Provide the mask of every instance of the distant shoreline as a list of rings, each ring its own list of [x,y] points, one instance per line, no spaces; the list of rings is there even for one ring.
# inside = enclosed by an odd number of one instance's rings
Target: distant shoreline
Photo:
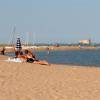
[[[29,49],[30,50],[41,51],[45,51],[43,50],[50,51],[48,50],[52,51],[61,50],[59,51],[72,50],[99,50],[100,48],[100,46],[95,46],[97,47],[93,46],[80,46],[82,47],[78,46],[58,46],[60,47],[52,46],[26,46],[22,47],[22,50]],[[14,52],[14,48],[9,46],[10,47],[6,46],[5,47],[5,52]],[[1,51],[3,47],[0,47],[0,51]]]

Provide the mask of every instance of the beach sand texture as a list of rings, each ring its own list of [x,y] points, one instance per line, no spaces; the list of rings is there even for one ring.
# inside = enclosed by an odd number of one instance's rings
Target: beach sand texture
[[[4,62],[0,62],[0,100],[100,100],[100,68],[96,68],[92,67],[93,68],[85,67],[74,66],[64,65],[54,65],[48,66],[35,64],[21,63]]]

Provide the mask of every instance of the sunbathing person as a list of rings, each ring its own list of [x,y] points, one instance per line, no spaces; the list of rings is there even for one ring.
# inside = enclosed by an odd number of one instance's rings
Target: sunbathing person
[[[31,51],[30,51],[26,49],[25,52],[26,57],[28,58],[32,58],[36,59],[35,53],[34,55]]]
[[[15,51],[15,55],[14,59],[18,60],[18,59],[22,62],[26,62],[26,59],[28,59],[24,56],[22,51]]]
[[[34,63],[44,65],[48,65],[49,63],[47,61],[43,60],[37,60],[35,54],[34,54],[30,51],[29,50],[25,50],[25,55],[27,60],[26,61],[30,63]]]
[[[23,54],[20,52],[17,51],[15,52],[16,58],[20,58],[22,61],[23,62],[35,63],[35,64],[48,65],[49,63],[47,61],[43,60],[37,60],[35,56],[36,55],[34,55],[29,51],[25,52],[25,54]]]

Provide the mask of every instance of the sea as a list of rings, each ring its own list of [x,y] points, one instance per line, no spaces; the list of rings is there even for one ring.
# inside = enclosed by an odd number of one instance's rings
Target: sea
[[[34,54],[35,52],[35,54],[37,58],[37,59],[44,60],[48,61],[49,63],[58,64],[73,65],[89,66],[95,66],[99,67],[100,65],[100,50],[66,50],[64,51],[33,51]],[[7,56],[14,56],[14,53],[6,53]]]

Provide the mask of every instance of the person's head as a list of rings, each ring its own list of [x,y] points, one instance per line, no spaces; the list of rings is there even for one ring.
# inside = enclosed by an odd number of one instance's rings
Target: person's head
[[[3,47],[3,50],[5,50],[5,47]]]
[[[23,53],[24,52],[20,51],[20,55],[23,55]]]
[[[29,54],[27,53],[29,52],[26,48],[25,53],[25,54]]]

